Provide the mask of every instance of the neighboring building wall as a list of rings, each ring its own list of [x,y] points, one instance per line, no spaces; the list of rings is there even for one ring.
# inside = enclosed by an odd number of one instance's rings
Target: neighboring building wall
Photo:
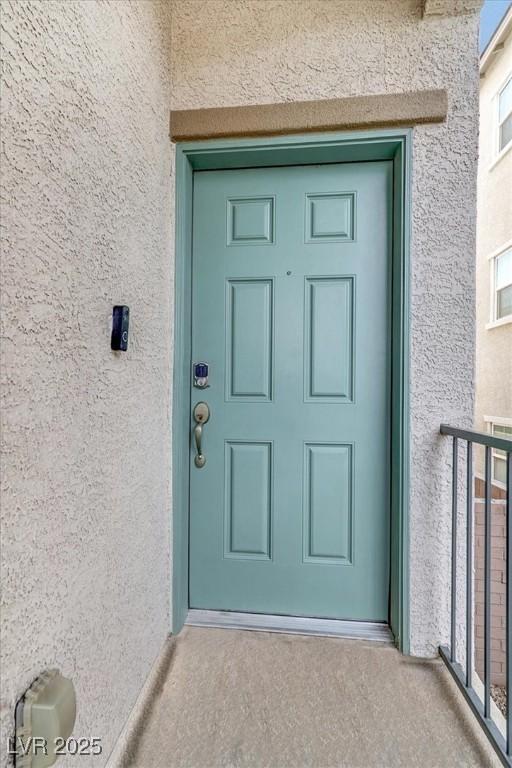
[[[474,3],[464,4],[471,12],[458,16],[421,16],[421,0],[300,0],[296,2],[245,0],[232,4],[219,0],[180,0],[173,5],[172,70],[174,109],[252,104],[405,91],[446,87],[449,92],[449,116],[446,124],[417,127],[414,132],[412,236],[411,465],[410,540],[412,652],[421,655],[434,655],[439,641],[446,641],[449,633],[450,491],[450,441],[438,435],[440,422],[469,427],[473,421],[474,351],[474,274],[478,90],[477,14]]]
[[[512,318],[495,322],[493,296],[495,263],[492,257],[508,246],[512,248],[512,143],[500,155],[498,143],[498,93],[512,74],[512,10],[501,25],[509,31],[502,44],[498,40],[501,36],[499,30],[482,58],[480,85],[480,124],[477,213],[476,314],[476,386],[475,425],[478,430],[491,432],[493,424],[512,428]],[[505,649],[506,645],[505,630],[506,552],[505,507],[503,486],[496,483],[492,486],[491,545],[491,679],[494,684],[504,686],[506,677]],[[483,641],[484,623],[483,608],[484,530],[484,504],[480,500],[485,494],[484,471],[484,450],[475,450],[476,493],[475,514],[475,666],[483,680]],[[492,460],[492,473],[498,480],[503,479],[505,460],[494,456]],[[499,463],[502,471],[496,470]]]
[[[493,261],[488,258],[508,244],[512,248],[512,143],[508,145],[508,150],[497,160],[497,93],[512,74],[512,28],[502,49],[493,54],[480,81],[480,151],[478,177],[477,232],[477,318],[476,391],[475,424],[477,429],[485,431],[489,430],[489,420],[500,421],[512,427],[512,317],[504,324],[492,323],[492,299]],[[481,459],[476,467],[479,472],[484,472]]]
[[[102,738],[103,756],[93,763],[103,765],[167,636],[169,623],[170,421],[171,257],[171,151],[168,135],[170,95],[169,60],[170,20],[167,2],[5,1],[1,5],[3,57],[2,179],[3,189],[2,315],[3,434],[2,495],[2,704],[1,765],[6,765],[6,739],[11,733],[15,700],[44,668],[56,666],[75,681],[79,714],[73,735]],[[109,321],[114,303],[127,303],[132,313],[128,353],[111,353]],[[89,765],[88,758],[79,757],[72,764]]]

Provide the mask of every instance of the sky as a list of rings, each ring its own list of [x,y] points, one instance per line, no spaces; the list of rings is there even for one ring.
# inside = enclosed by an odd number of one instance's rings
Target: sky
[[[508,8],[512,4],[512,0],[485,0],[481,10],[480,19],[480,53],[485,49],[493,34]]]

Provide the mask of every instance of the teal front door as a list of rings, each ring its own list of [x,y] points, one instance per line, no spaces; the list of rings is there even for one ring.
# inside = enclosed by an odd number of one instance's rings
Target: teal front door
[[[191,441],[190,600],[191,608],[361,620],[387,621],[389,589],[390,359],[390,274],[392,165],[390,161],[198,172],[194,173],[192,300],[192,361],[208,363],[208,387],[200,389],[191,378],[191,405],[206,401],[211,414],[202,428],[203,466],[195,466],[196,441]],[[195,423],[191,412],[191,434]]]

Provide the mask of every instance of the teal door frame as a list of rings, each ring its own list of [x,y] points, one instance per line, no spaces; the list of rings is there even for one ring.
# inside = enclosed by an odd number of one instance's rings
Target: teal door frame
[[[191,283],[193,171],[385,160],[393,161],[393,218],[392,273],[391,426],[391,565],[389,622],[397,645],[403,653],[409,653],[409,548],[408,525],[409,489],[409,262],[412,129],[363,132],[307,134],[263,138],[200,141],[176,144],[176,239],[174,296],[175,304],[172,434],[172,601],[171,632],[178,633],[185,621],[189,606],[188,583],[189,559],[189,468],[191,423],[190,402],[191,348]]]

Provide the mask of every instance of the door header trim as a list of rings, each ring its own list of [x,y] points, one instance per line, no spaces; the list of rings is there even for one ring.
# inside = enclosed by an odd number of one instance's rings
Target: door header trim
[[[405,152],[412,139],[412,128],[388,129],[378,131],[366,131],[335,133],[327,132],[262,138],[258,137],[234,139],[214,139],[177,143],[176,149],[177,174],[181,159],[189,164],[192,170],[216,170],[242,168],[368,161],[391,160],[400,152]]]
[[[268,104],[182,110],[172,110],[170,114],[170,138],[174,141],[206,139],[210,138],[277,135],[318,131],[333,131],[442,122],[446,120],[448,109],[448,98],[446,89],[438,89],[397,93],[346,97],[333,99],[285,102]]]

